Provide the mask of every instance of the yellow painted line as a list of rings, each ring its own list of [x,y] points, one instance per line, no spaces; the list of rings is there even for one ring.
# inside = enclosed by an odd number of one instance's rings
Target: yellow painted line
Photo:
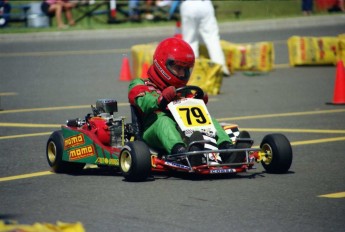
[[[39,124],[23,123],[1,123],[0,121],[0,127],[12,127],[29,128],[56,128],[61,127],[61,124]]]
[[[74,51],[57,51],[37,52],[27,52],[7,53],[0,53],[0,57],[18,57],[37,56],[55,56],[74,55],[86,55],[105,54],[121,54],[130,52],[130,49],[106,49],[102,50],[94,50]]]
[[[220,122],[222,121],[239,120],[255,119],[264,118],[282,117],[301,116],[310,115],[321,114],[340,113],[341,113],[345,112],[345,109],[337,109],[335,110],[322,110],[314,111],[296,112],[287,113],[271,114],[258,115],[246,116],[232,117],[226,118],[222,118],[216,119]]]
[[[4,93],[0,93],[0,97],[3,96],[10,96],[19,95],[15,92],[2,92]]]
[[[75,109],[90,108],[90,105],[80,105],[78,106],[69,106],[55,107],[37,108],[26,109],[22,109],[6,110],[0,111],[0,114],[15,113],[31,112],[44,111],[51,111],[60,110]]]
[[[248,116],[242,116],[236,117],[222,118],[216,119],[220,122],[225,121],[229,121],[254,119],[265,118],[280,117],[299,116],[308,115],[321,114],[340,113],[345,112],[345,109],[338,109],[334,110],[320,110],[316,111],[296,112],[287,113],[273,114],[256,115]],[[38,108],[24,109],[6,110],[0,111],[0,114],[19,113],[30,112],[51,111],[62,110],[77,109],[90,108],[90,105],[80,105],[78,106],[68,106],[52,107]],[[129,103],[118,103],[118,106],[129,106]],[[216,99],[209,101],[218,101],[217,97]]]
[[[18,135],[2,136],[1,135],[0,140],[9,139],[21,138],[28,137],[42,136],[46,135],[49,135],[53,132],[41,132],[43,133],[38,133],[24,134]]]
[[[245,130],[249,132],[277,132],[284,133],[282,132],[289,133],[309,133],[328,134],[345,134],[345,130],[340,130],[316,129],[299,129],[287,128],[289,129],[283,128],[241,128],[240,126],[240,130]]]
[[[319,139],[311,140],[301,141],[291,142],[291,145],[294,146],[305,145],[314,144],[325,143],[341,141],[345,141],[345,137],[332,137],[334,138],[329,138]]]
[[[332,142],[343,141],[345,141],[345,137],[333,137],[335,138],[330,138],[320,139],[310,140],[300,141],[290,142],[291,144],[291,146],[298,146],[305,145],[316,144]],[[257,146],[253,146],[253,148],[259,148],[258,144]]]
[[[0,114],[17,113],[31,112],[48,111],[64,110],[75,109],[80,109],[89,108],[91,107],[91,103],[90,105],[68,106],[54,107],[37,108],[25,109],[5,110],[1,111],[0,110]],[[129,103],[118,103],[118,106],[129,106]]]
[[[29,178],[43,176],[54,174],[56,174],[50,171],[41,171],[43,172],[38,172],[26,174],[19,175],[13,176],[4,177],[0,178],[0,182],[10,181],[15,180]]]
[[[345,192],[337,192],[339,193],[334,193],[322,195],[317,196],[319,197],[330,198],[345,198]]]
[[[241,128],[241,130],[246,130],[250,132],[277,132],[284,133],[282,132],[289,133],[308,133],[327,134],[345,134],[345,130],[338,130],[308,129],[300,129],[272,128]],[[20,127],[49,128],[57,128],[61,127],[61,124],[35,124],[15,123],[0,123],[0,128],[1,126],[6,127]]]

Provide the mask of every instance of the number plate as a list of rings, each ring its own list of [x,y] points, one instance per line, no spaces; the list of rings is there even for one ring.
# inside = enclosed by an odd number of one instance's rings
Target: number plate
[[[189,98],[185,98],[187,99],[183,99],[169,103],[168,107],[174,118],[177,123],[182,131],[188,131],[190,134],[193,131],[200,131],[206,134],[215,134],[215,129],[212,120],[205,104],[202,100]]]

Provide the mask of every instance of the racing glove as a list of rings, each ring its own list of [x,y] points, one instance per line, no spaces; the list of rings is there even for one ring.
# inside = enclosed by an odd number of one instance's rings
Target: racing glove
[[[172,101],[173,101],[176,96],[176,88],[173,86],[169,86],[163,90],[161,95],[158,99],[158,105],[161,109],[165,109],[167,105],[168,104]]]

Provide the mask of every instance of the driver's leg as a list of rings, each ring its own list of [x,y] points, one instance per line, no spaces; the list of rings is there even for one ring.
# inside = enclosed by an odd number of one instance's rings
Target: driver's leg
[[[143,138],[148,145],[154,147],[152,148],[162,149],[166,150],[170,155],[175,145],[175,149],[179,149],[177,145],[180,145],[180,147],[185,147],[185,145],[180,134],[179,133],[176,128],[176,122],[173,121],[170,117],[166,116],[158,116],[157,120],[146,130],[145,131],[143,135]]]
[[[232,142],[229,136],[218,122],[214,119],[212,119],[215,127],[217,131],[217,144],[219,149],[228,149],[241,148],[245,148],[243,147],[236,147]],[[242,152],[234,152],[224,153],[220,154],[221,158],[224,163],[235,163],[244,162],[246,154],[243,150]]]
[[[222,144],[223,143],[228,143],[232,144],[232,142],[229,137],[228,135],[223,128],[219,123],[218,121],[213,118],[212,117],[212,121],[214,125],[217,132],[217,144],[218,146]]]

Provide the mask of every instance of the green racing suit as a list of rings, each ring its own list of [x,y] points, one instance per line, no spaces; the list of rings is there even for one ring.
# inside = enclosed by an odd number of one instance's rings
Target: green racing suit
[[[129,85],[129,91],[128,96],[130,104],[135,106],[140,113],[141,117],[143,133],[143,139],[149,146],[153,148],[167,151],[170,154],[173,147],[177,144],[185,144],[177,128],[177,124],[168,110],[159,108],[158,99],[162,92],[148,79],[140,79],[138,78],[131,81]],[[218,145],[226,141],[232,142],[229,137],[218,122],[212,118],[212,120],[217,132],[216,139]]]

